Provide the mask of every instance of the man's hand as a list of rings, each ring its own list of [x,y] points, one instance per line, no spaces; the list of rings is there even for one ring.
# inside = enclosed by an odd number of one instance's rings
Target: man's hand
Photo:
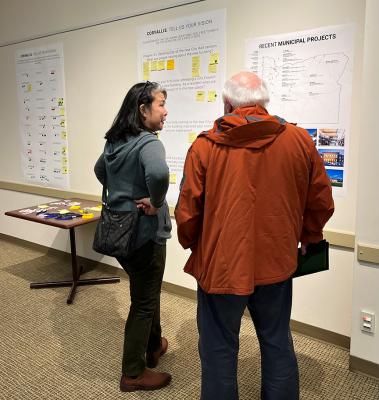
[[[305,244],[301,243],[301,251],[302,255],[306,255],[307,251],[307,244]]]
[[[157,214],[159,209],[154,207],[151,203],[150,200],[150,198],[141,198],[143,199],[135,200],[138,209],[142,209],[146,215],[155,215]]]

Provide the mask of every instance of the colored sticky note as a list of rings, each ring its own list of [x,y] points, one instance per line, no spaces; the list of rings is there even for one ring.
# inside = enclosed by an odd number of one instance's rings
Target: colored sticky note
[[[67,174],[68,172],[68,167],[64,166],[63,168],[62,166],[62,174]]]
[[[69,213],[69,210],[65,209],[58,210],[58,213],[61,214],[65,214]]]
[[[176,173],[170,173],[169,178],[169,183],[172,184],[176,184],[177,180],[177,176]]]
[[[62,155],[66,156],[67,154],[67,147],[62,147],[61,152]]]
[[[63,98],[58,98],[58,106],[60,106],[60,107],[64,105],[64,101]]]
[[[59,114],[60,116],[64,116],[65,114],[65,108],[61,107],[60,109],[59,107]]]
[[[150,64],[150,71],[157,71],[157,67],[158,69],[157,65],[158,61],[156,60],[152,60]]]
[[[167,62],[167,70],[174,70],[175,68],[175,63],[174,59],[168,59]]]
[[[98,205],[98,206],[88,208],[90,209],[88,210],[100,212],[102,208],[102,205]]]
[[[61,127],[65,127],[65,120],[63,119],[60,121],[60,125]]]
[[[217,97],[217,95],[216,91],[212,90],[210,91],[208,91],[208,102],[215,102]]]
[[[32,90],[32,84],[28,83],[30,84],[27,84],[26,90],[27,92],[31,92]]]
[[[197,136],[198,135],[194,132],[190,132],[188,135],[188,141],[189,143],[193,143]]]
[[[157,65],[157,69],[158,71],[165,70],[165,60],[158,60]]]
[[[208,72],[211,73],[217,73],[217,64],[209,64],[208,67]]]
[[[68,164],[68,158],[66,157],[62,157],[61,161],[62,159],[62,164],[64,165]]]
[[[145,80],[145,81],[150,79],[150,63],[151,62],[147,61],[143,63],[143,80]]]
[[[201,102],[205,100],[205,91],[197,91],[196,94],[196,101],[197,101]]]
[[[219,62],[219,53],[211,53],[210,58],[210,64],[218,64]]]
[[[38,205],[37,207],[41,209],[46,209],[50,207],[47,205]]]
[[[199,77],[200,75],[200,56],[192,56],[192,77]]]
[[[61,139],[65,140],[66,138],[67,140],[67,132],[63,131],[61,133]]]

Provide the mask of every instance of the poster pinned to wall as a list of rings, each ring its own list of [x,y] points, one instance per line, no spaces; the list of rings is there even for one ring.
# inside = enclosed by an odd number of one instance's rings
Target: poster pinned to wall
[[[68,150],[66,107],[63,48],[63,44],[53,44],[46,46],[24,49],[16,52],[16,70],[19,111],[19,123],[21,138],[21,164],[24,178],[26,182],[36,185],[59,188],[69,188],[69,173]]]
[[[334,194],[342,196],[346,195],[348,176],[348,154],[351,114],[354,25],[345,25],[325,27],[311,30],[254,38],[246,40],[245,55],[245,65],[247,69],[258,74],[267,84],[270,94],[269,112],[280,116],[289,122],[295,122],[300,126],[306,129],[313,140],[323,160],[332,185]]]
[[[166,21],[138,28],[138,41],[139,79],[159,82],[167,91],[168,95],[167,102],[168,116],[163,130],[158,134],[166,149],[166,157],[170,172],[170,183],[167,199],[170,206],[174,206],[177,201],[186,153],[188,149],[199,133],[212,127],[214,120],[223,115],[222,90],[225,79],[225,46],[226,41],[225,26],[226,14],[225,10],[218,10],[211,12],[188,16],[184,18]]]

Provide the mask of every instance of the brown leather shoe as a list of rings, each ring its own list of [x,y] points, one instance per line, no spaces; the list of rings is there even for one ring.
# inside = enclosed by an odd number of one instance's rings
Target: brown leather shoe
[[[121,376],[120,387],[121,392],[130,392],[140,390],[156,390],[164,387],[168,385],[172,378],[170,374],[161,372],[156,372],[145,368],[143,372],[136,378],[132,378],[125,375]]]
[[[161,345],[159,349],[154,352],[148,353],[147,351],[146,356],[146,363],[147,367],[151,368],[155,368],[158,364],[159,362],[159,358],[164,355],[167,351],[168,347],[168,341],[165,337],[161,337]]]

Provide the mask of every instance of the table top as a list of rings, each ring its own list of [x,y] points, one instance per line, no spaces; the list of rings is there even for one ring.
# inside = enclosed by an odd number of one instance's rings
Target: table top
[[[96,221],[100,218],[101,202],[87,200],[76,198],[58,200],[60,199],[54,201],[21,209],[9,211],[5,212],[5,215],[40,223],[65,229],[75,228],[75,227]],[[88,213],[93,214],[93,218],[87,218],[79,217],[71,219],[63,220],[52,218],[44,218],[44,215],[54,213],[58,213],[62,215],[68,212],[78,214]]]

